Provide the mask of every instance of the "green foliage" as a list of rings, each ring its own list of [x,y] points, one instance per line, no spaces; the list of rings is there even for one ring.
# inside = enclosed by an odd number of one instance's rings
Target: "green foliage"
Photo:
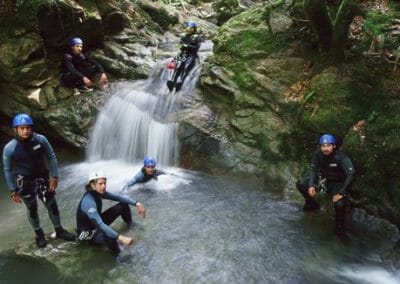
[[[375,37],[381,34],[384,34],[392,24],[394,19],[394,15],[391,11],[383,13],[376,11],[371,11],[369,12],[368,12],[365,18],[364,25],[364,30],[369,34]]]

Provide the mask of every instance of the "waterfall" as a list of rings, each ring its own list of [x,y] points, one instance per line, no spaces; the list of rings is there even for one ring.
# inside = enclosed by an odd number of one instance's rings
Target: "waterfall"
[[[164,98],[148,93],[144,90],[144,85],[137,82],[133,83],[126,82],[117,84],[117,92],[109,100],[99,114],[94,127],[90,140],[88,150],[88,157],[90,161],[117,159],[121,159],[128,162],[136,162],[143,160],[144,156],[151,156],[155,157],[160,165],[169,166],[175,166],[178,160],[178,149],[177,136],[178,122],[165,122],[165,116],[169,111],[159,107],[165,100]]]
[[[199,76],[201,63],[210,52],[212,48],[212,42],[207,42],[202,44],[199,56],[200,60],[186,80],[181,91],[177,93],[170,93],[166,85],[167,78],[166,67],[167,60],[160,61],[157,66],[146,81],[123,82],[115,83],[113,94],[99,113],[88,144],[88,158],[90,162],[102,160],[120,159],[132,163],[140,163],[145,156],[154,156],[160,166],[176,166],[179,161],[179,146],[177,135],[179,122],[172,120],[173,113],[184,107],[184,101],[196,95],[196,84]]]

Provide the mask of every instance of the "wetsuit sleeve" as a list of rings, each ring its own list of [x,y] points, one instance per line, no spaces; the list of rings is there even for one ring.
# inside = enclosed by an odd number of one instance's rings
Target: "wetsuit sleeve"
[[[75,75],[81,78],[82,78],[85,76],[77,70],[74,66],[72,62],[72,56],[68,54],[65,54],[63,58],[63,63],[66,68],[70,73]]]
[[[194,49],[198,49],[199,48],[201,43],[201,39],[200,36],[197,36],[193,38],[185,36],[181,40],[181,44],[185,44],[188,48]]]
[[[130,205],[136,206],[137,201],[126,196],[106,191],[104,194],[103,198],[106,199],[108,199]]]
[[[37,135],[40,140],[40,142],[44,148],[45,150],[46,155],[49,161],[50,173],[50,177],[58,177],[58,164],[56,156],[54,151],[52,147],[45,136],[41,135]]]
[[[118,237],[118,233],[113,229],[111,227],[104,223],[97,209],[97,208],[96,204],[94,200],[90,198],[85,198],[83,202],[81,204],[81,208],[84,213],[88,216],[95,226],[103,232],[107,237],[115,239]]]
[[[316,187],[318,186],[317,182],[318,170],[318,154],[316,153],[314,153],[311,161],[310,168],[309,177],[310,175],[309,183],[308,187]]]
[[[166,175],[167,173],[165,171],[157,169],[155,175],[156,176],[162,175]]]
[[[17,188],[14,177],[12,171],[12,163],[13,153],[15,149],[16,145],[16,142],[17,141],[13,140],[10,142],[4,147],[3,152],[3,167],[4,173],[8,188],[11,191],[15,191]]]
[[[86,57],[88,61],[89,62],[94,65],[95,65],[96,69],[97,72],[100,73],[105,73],[104,69],[103,68],[99,62],[93,59],[88,55],[86,55]]]
[[[129,180],[125,186],[125,187],[129,187],[135,185],[137,183],[143,182],[144,179],[144,175],[141,170],[140,172],[137,173],[134,177]]]
[[[355,175],[355,170],[352,162],[348,156],[344,155],[340,158],[341,166],[344,172],[346,177],[344,182],[342,186],[339,191],[340,194],[345,194],[347,190],[353,179],[354,173]]]

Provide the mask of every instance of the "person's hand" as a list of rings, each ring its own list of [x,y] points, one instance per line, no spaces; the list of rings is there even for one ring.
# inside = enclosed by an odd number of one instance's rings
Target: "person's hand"
[[[92,81],[88,78],[87,77],[83,77],[83,81],[86,86],[89,87],[93,85]]]
[[[144,207],[141,203],[137,202],[136,204],[137,214],[144,219],[145,217],[145,215],[146,211]]]
[[[316,195],[316,191],[315,187],[309,187],[308,190],[308,194],[310,197],[314,197]]]
[[[117,237],[118,241],[119,241],[124,245],[128,246],[132,244],[133,243],[133,239],[132,238],[120,235],[118,235],[118,239]]]
[[[344,197],[342,196],[344,195],[338,194],[337,194],[333,196],[332,199],[334,203],[335,203]]]
[[[106,87],[108,84],[108,79],[105,73],[102,73],[100,77],[99,82],[102,87]]]
[[[49,190],[50,192],[54,192],[56,189],[58,185],[58,179],[56,178],[50,178],[49,181]]]
[[[15,203],[21,203],[21,199],[19,194],[15,191],[11,193],[11,200]]]

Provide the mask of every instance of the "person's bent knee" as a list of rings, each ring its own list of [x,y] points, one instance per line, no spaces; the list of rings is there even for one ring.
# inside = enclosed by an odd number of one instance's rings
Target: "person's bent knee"
[[[336,202],[334,204],[335,209],[345,209],[347,204],[347,197],[345,196],[343,197]]]

